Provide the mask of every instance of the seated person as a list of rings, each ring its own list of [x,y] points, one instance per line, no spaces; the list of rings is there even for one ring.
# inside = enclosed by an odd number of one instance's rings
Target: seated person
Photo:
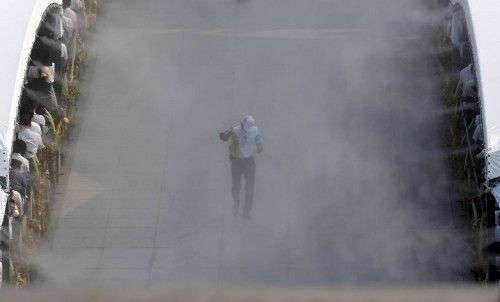
[[[51,111],[57,110],[58,106],[57,98],[52,83],[48,83],[44,78],[40,78],[38,79],[31,79],[25,86],[25,92],[28,97],[34,100],[38,103],[49,109]]]
[[[42,133],[41,126],[37,123],[34,121],[33,122],[33,118],[34,114],[32,113],[30,114],[31,118],[31,125],[30,129],[34,132],[39,134],[40,136]]]
[[[45,147],[42,140],[41,135],[31,130],[31,116],[28,114],[22,114],[19,121],[20,127],[16,135],[17,138],[24,141],[26,144],[26,152],[25,157],[29,160],[33,158],[40,151]]]
[[[46,116],[48,113],[48,112],[43,105],[37,103],[37,105],[33,118],[36,122],[40,124],[42,129],[42,134],[48,134],[51,130],[47,124]]]
[[[34,113],[32,118],[32,122],[34,122],[40,126],[42,134],[47,134],[48,132],[48,128],[46,125],[46,121],[44,116],[35,112]]]
[[[11,159],[19,161],[21,164],[21,170],[24,172],[29,172],[29,162],[24,156],[26,152],[26,144],[24,141],[17,139],[13,144],[13,152],[11,155]]]
[[[21,162],[15,159],[11,159],[11,167],[9,175],[10,188],[18,192],[23,196],[25,196],[29,185],[29,175],[21,170]]]
[[[44,105],[52,110],[53,107],[57,107],[57,98],[53,86],[55,79],[55,62],[59,62],[61,55],[61,42],[53,39],[48,36],[40,36],[34,41],[27,74],[28,81],[26,93],[32,99]]]
[[[20,211],[17,205],[16,204],[15,200],[11,199],[9,199],[9,216],[13,218],[20,219]]]
[[[32,130],[40,134],[44,134],[48,133],[48,129],[46,126],[46,121],[44,116],[40,114],[37,113],[38,107],[40,107],[38,103],[35,101],[27,97],[23,97],[21,108],[20,110],[21,114],[26,113],[27,113],[31,115],[32,125]],[[37,130],[38,126],[41,130],[40,132]]]
[[[24,96],[23,97],[19,112],[20,112],[21,116],[23,114],[29,114],[33,119],[36,102]],[[31,130],[41,135],[42,134],[41,127],[40,125],[32,120],[31,125]]]
[[[21,209],[19,207],[16,203],[14,199],[9,199],[8,204],[8,212],[9,220],[11,228],[11,235],[14,242],[18,243],[21,237],[20,238],[21,232],[21,221],[20,221],[22,217],[21,213]]]
[[[19,216],[22,217],[24,213],[24,205],[23,200],[19,192],[16,191],[11,189],[9,192],[9,199],[12,200],[13,200],[17,207],[19,212]]]
[[[9,198],[8,208],[8,212],[6,214],[8,213],[11,230],[10,235],[11,233],[11,238],[16,244],[14,245],[14,249],[11,251],[17,250],[19,242],[21,238],[21,225],[22,211],[21,207],[17,204],[15,200],[11,198]]]

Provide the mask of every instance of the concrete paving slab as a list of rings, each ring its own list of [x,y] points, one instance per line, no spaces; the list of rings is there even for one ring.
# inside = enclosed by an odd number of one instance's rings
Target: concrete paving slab
[[[126,175],[131,176],[139,170],[143,170],[148,172],[144,174],[157,173],[155,174],[161,173],[165,169],[162,164],[157,161],[153,160],[136,160],[138,159],[130,160],[124,159],[119,162],[118,166],[114,172],[118,175]],[[136,188],[137,191],[145,191],[138,188]]]
[[[105,228],[107,224],[107,219],[102,217],[98,218],[86,217],[73,217],[69,216],[71,217],[63,218],[59,219],[58,223],[58,227],[62,229],[73,228],[85,228],[83,227],[92,228]]]
[[[277,269],[274,267],[235,267],[221,267],[219,271],[219,280],[218,287],[223,289],[238,288],[262,289],[279,288],[288,288],[288,274],[286,270],[281,269]]]
[[[165,248],[158,248],[154,249],[154,257],[152,266],[156,269],[170,268],[174,270],[180,267],[184,269],[188,267],[201,269],[206,268],[219,268],[220,246],[214,243],[214,238],[207,237],[200,240],[183,239],[169,247]]]
[[[111,209],[149,209],[154,212],[159,206],[161,192],[157,191],[151,191],[136,190],[132,191],[116,191],[113,195],[113,199],[111,202]]]
[[[148,269],[152,260],[153,254],[153,249],[149,248],[103,248],[99,263],[100,268],[107,269]]]
[[[153,247],[154,243],[155,233],[155,228],[148,227],[144,227],[140,228],[131,225],[128,227],[121,227],[107,228],[104,243],[105,248],[106,247],[137,248],[143,247],[148,248]]]
[[[190,289],[188,288],[217,288],[218,280],[218,268],[200,268],[180,267],[176,269],[168,268],[170,269],[159,269],[153,268],[151,271],[149,286],[154,289],[163,288]]]
[[[149,278],[149,274],[148,270],[144,269],[125,269],[122,268],[118,269],[99,269],[98,286],[100,288],[114,289],[121,288],[143,288],[147,286]]]
[[[327,266],[321,267],[299,268],[291,267],[289,273],[289,286],[296,288],[306,288],[310,287],[321,288],[329,288],[343,286],[347,286],[350,284],[358,284],[357,270],[353,269],[345,270],[347,267],[339,267],[335,266],[331,267]],[[377,276],[373,276],[375,280]]]
[[[163,184],[163,171],[158,173],[152,173],[150,170],[149,173],[140,174],[126,173],[120,174],[116,179],[115,187],[117,191],[141,190],[152,191],[161,191]],[[128,161],[125,158],[124,161]]]
[[[156,207],[142,207],[140,208],[128,208],[112,209],[109,214],[107,227],[112,228],[118,228],[122,227],[126,228],[132,226],[141,228],[144,227],[148,227],[153,228],[156,224]]]
[[[183,242],[203,242],[206,238],[210,238],[213,245],[220,248],[220,242],[222,234],[222,229],[218,226],[186,226],[177,228],[167,227],[158,227],[156,231],[155,241],[154,246],[157,248],[167,248],[175,246]]]
[[[72,267],[76,269],[83,267],[85,269],[98,269],[100,265],[101,249],[99,248],[57,248],[52,251],[53,259],[61,268],[66,267]]]
[[[64,194],[65,199],[66,197],[70,201],[63,203],[63,208],[64,212],[68,212],[76,208],[85,208],[89,209],[98,208],[106,208],[110,205],[112,193],[110,189],[104,190],[91,191],[85,190],[78,190],[67,190]]]
[[[104,246],[104,242],[106,230],[105,228],[92,228],[87,227],[83,228],[68,228],[63,231],[57,231],[54,235],[54,239],[53,244],[55,248],[67,249],[72,248],[100,248]]]
[[[109,212],[109,208],[103,208],[103,206],[99,205],[98,206],[89,208],[82,208],[76,207],[69,209],[63,209],[64,212],[65,210],[64,217],[66,219],[77,218],[100,219],[106,219]]]
[[[57,286],[68,288],[89,289],[98,287],[98,283],[99,269],[92,269],[78,268],[80,269],[69,270],[65,270],[61,272],[55,272],[58,274],[52,279],[46,281]]]

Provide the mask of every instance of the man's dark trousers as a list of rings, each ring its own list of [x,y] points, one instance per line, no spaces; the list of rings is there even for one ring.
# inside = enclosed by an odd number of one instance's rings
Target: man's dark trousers
[[[245,177],[245,196],[244,213],[248,214],[252,207],[254,194],[255,174],[255,162],[253,157],[244,159],[232,157],[231,160],[232,182],[232,194],[235,205],[237,208],[239,206],[240,198],[240,194],[242,178]]]

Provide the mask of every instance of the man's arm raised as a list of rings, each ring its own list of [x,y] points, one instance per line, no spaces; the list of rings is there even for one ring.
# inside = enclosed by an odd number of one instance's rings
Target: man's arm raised
[[[219,137],[222,141],[226,142],[228,141],[232,134],[232,129],[229,129],[225,131],[220,133],[219,136]]]

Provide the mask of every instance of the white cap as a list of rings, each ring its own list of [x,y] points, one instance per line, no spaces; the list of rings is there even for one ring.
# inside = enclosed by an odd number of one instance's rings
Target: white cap
[[[250,115],[246,115],[242,120],[242,122],[241,122],[245,131],[247,131],[251,129],[251,128],[255,126],[255,119]]]

